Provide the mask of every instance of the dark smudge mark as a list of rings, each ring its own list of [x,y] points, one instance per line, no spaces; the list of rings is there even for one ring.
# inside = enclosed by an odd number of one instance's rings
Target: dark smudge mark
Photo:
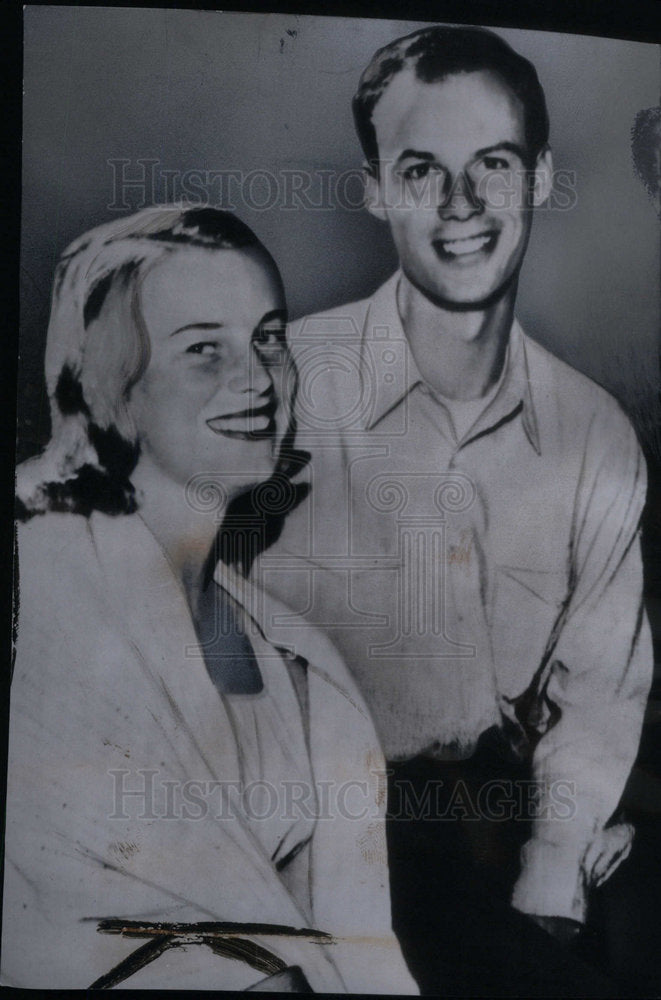
[[[104,975],[91,984],[90,989],[109,989],[133,975],[160,956],[165,951],[172,947],[175,942],[173,938],[164,935],[153,939],[144,944]]]
[[[661,215],[661,106],[642,110],[637,113],[631,132],[631,147],[635,173],[643,183],[649,196],[655,205],[657,213]]]
[[[286,29],[286,35],[293,39],[297,38],[298,32],[296,29]],[[285,44],[287,39],[284,37],[280,37],[280,53],[283,54]]]
[[[120,934],[133,937],[149,937],[159,934],[191,935],[211,938],[231,934],[252,934],[262,936],[274,936],[301,937],[330,943],[333,939],[331,934],[312,928],[297,928],[287,925],[253,922],[207,921],[190,923],[174,922],[147,922],[136,920],[124,920],[120,918],[99,919],[98,929],[99,933]]]
[[[332,935],[313,929],[299,929],[282,925],[223,922],[175,923],[146,923],[139,921],[124,921],[120,919],[106,919],[99,922],[97,929],[100,933],[120,934],[129,937],[146,937],[151,939],[91,985],[89,989],[108,989],[116,985],[143,968],[167,949],[204,943],[220,956],[243,961],[255,970],[269,976],[285,971],[287,967],[283,959],[252,940],[243,939],[240,935],[247,935],[301,937],[321,943],[333,943]],[[308,992],[307,985],[301,971],[300,988],[301,992]]]

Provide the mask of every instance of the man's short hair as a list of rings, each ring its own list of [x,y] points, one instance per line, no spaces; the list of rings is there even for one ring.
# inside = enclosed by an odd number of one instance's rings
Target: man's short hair
[[[504,40],[492,32],[481,28],[433,26],[395,40],[377,51],[361,76],[352,106],[356,128],[367,162],[373,169],[378,170],[379,151],[372,116],[376,105],[394,77],[404,69],[413,69],[418,79],[425,83],[436,83],[453,74],[487,70],[496,74],[523,105],[525,138],[531,166],[548,143],[549,123],[545,97],[534,66],[510,47]]]

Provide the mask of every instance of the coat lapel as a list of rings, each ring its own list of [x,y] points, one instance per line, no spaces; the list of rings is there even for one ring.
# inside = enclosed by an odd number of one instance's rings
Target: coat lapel
[[[240,781],[239,757],[235,738],[225,704],[209,677],[184,594],[160,546],[142,520],[136,516],[115,520],[94,514],[92,528],[96,549],[115,608],[160,698],[160,726],[165,729],[171,745],[176,745],[187,776],[196,779],[204,777],[225,783]],[[239,814],[236,821],[216,823],[214,835],[219,842],[226,836],[234,842],[229,857],[242,856],[241,871],[246,899],[250,899],[252,888],[256,899],[269,900],[261,913],[243,914],[236,919],[259,919],[297,927],[306,927],[306,918],[286,888],[246,822]],[[315,990],[333,991],[344,987],[327,949],[309,946],[295,938],[281,940],[263,939],[264,946],[281,952],[289,963],[303,966]],[[250,598],[242,593],[240,582],[234,577],[230,593],[242,604]],[[126,576],[127,552],[131,552],[131,574]],[[237,899],[237,912],[241,912],[243,900]]]

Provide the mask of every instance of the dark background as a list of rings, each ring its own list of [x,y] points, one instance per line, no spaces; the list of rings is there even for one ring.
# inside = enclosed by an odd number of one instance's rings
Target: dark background
[[[636,112],[660,102],[659,49],[651,44],[565,33],[578,30],[651,39],[650,4],[440,2],[406,6],[420,21],[347,20],[289,15],[222,14],[210,11],[46,6],[26,8],[18,457],[34,454],[48,438],[49,424],[41,371],[51,280],[57,258],[71,238],[114,215],[111,159],[129,159],[128,173],[138,172],[137,158],[156,159],[161,170],[267,170],[280,179],[283,168],[344,171],[361,166],[348,105],[361,69],[377,47],[433,18],[496,25],[528,24],[561,30],[564,34],[498,28],[500,34],[535,63],[548,96],[556,168],[576,171],[575,202],[569,211],[539,212],[522,277],[518,314],[529,334],[616,393],[632,417],[649,460],[650,490],[644,537],[648,604],[661,660],[661,439],[659,417],[659,231],[655,211],[632,167],[630,134]],[[594,902],[592,956],[618,981],[623,995],[661,995],[661,724],[661,690],[653,692],[640,758],[624,801],[639,825],[634,855]],[[282,270],[293,316],[368,294],[396,265],[387,231],[365,213],[334,204],[323,211],[284,208],[281,203],[261,212],[235,198],[235,208],[271,249]],[[372,14],[367,4],[328,4],[326,11]],[[290,9],[311,10],[311,4],[291,4]],[[153,200],[163,200],[162,183]],[[393,4],[382,8],[397,17]],[[347,192],[356,200],[356,183]]]
[[[293,317],[368,295],[397,265],[387,229],[357,206],[360,200],[361,151],[353,130],[350,101],[363,68],[376,48],[421,26],[420,22],[196,11],[62,6],[25,8],[21,352],[20,457],[35,452],[48,436],[47,414],[38,386],[52,275],[59,253],[80,232],[132,208],[186,194],[182,176],[188,171],[269,171],[279,189],[267,187],[263,177],[233,196],[234,207],[270,248],[282,271]],[[556,200],[572,198],[570,210],[544,209],[538,213],[521,280],[518,313],[528,333],[616,393],[648,434],[658,392],[659,268],[658,224],[653,206],[633,169],[630,140],[636,112],[658,103],[661,76],[657,46],[628,41],[505,29],[499,33],[534,63],[547,93],[555,167],[563,172]],[[312,177],[311,200],[321,193],[318,171],[351,172],[344,189],[336,187],[321,211],[288,202],[283,170],[308,170]],[[155,184],[114,195],[113,176],[139,177],[140,159],[155,161]],[[197,179],[199,194],[218,204],[219,186]],[[168,193],[163,171],[174,171]],[[122,169],[110,161],[129,160]]]

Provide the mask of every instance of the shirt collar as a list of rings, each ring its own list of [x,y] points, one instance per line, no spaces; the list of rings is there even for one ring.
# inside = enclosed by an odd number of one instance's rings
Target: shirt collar
[[[373,401],[366,423],[367,430],[371,429],[413,389],[424,382],[415,361],[402,325],[397,305],[397,289],[401,272],[397,271],[372,297],[365,319],[361,348],[361,369],[374,387]],[[497,394],[480,418],[467,442],[495,427],[520,409],[524,431],[531,445],[537,453],[541,454],[538,425],[532,396],[524,332],[515,318],[512,327],[506,361],[506,371]]]
[[[541,455],[541,448],[538,423],[531,387],[525,335],[518,321],[514,319],[510,334],[508,358],[508,369],[500,392],[494,401],[494,405],[498,405],[501,400],[506,407],[508,400],[511,405],[522,404],[522,424],[528,440],[538,455]],[[488,412],[484,416],[493,421],[493,415]]]
[[[367,429],[371,429],[416,386],[424,383],[414,358],[402,325],[397,305],[397,289],[401,274],[398,270],[371,298],[362,333],[361,354],[361,369],[364,379],[371,382],[373,399],[366,423]]]

